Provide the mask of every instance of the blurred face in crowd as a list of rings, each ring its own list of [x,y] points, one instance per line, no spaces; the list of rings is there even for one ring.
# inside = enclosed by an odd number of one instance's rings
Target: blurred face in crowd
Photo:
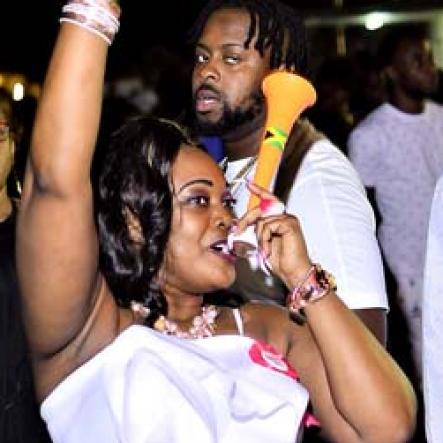
[[[210,16],[197,43],[195,53],[195,62],[192,81],[194,107],[197,123],[202,133],[218,135],[222,135],[251,120],[264,111],[264,99],[261,89],[261,83],[263,78],[269,70],[269,58],[267,53],[263,58],[254,46],[256,40],[255,36],[247,48],[243,45],[247,39],[250,25],[250,18],[248,12],[244,10],[231,8],[218,10]]]
[[[438,76],[431,49],[430,41],[426,39],[407,39],[400,42],[392,63],[388,70],[388,74],[396,86],[402,89],[404,93],[413,98],[420,99],[436,91],[438,84]]]
[[[161,280],[166,286],[166,291],[174,289],[181,292],[201,294],[230,286],[235,278],[234,257],[227,249],[227,237],[232,221],[232,207],[234,202],[222,172],[218,166],[208,154],[195,147],[186,146],[181,149],[172,167],[173,204],[171,230],[165,255],[165,261],[160,272]]]
[[[9,123],[9,118],[10,116],[5,108],[0,104],[0,189],[3,189],[6,185],[7,179],[13,165],[14,144],[10,136]]]

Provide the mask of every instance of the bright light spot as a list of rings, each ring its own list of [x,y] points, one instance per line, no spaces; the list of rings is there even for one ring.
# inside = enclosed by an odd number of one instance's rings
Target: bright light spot
[[[12,90],[12,94],[13,100],[18,101],[22,100],[24,97],[24,86],[22,83],[16,82],[18,83],[15,83]]]
[[[378,12],[374,12],[367,15],[365,21],[365,26],[367,30],[376,30],[380,28],[385,24],[386,16],[385,14]]]

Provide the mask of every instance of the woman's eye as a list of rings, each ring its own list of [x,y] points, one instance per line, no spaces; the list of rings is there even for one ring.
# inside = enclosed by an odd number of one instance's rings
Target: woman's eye
[[[208,206],[209,204],[209,198],[205,196],[194,196],[192,197],[191,197],[187,200],[189,204],[197,206]]]

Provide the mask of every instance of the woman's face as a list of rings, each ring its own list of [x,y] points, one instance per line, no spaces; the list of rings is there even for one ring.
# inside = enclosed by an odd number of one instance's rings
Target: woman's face
[[[165,256],[165,261],[160,274],[160,279],[170,289],[174,288],[180,292],[203,293],[225,288],[231,285],[235,277],[234,258],[227,250],[227,235],[232,222],[232,213],[233,199],[220,169],[210,156],[196,147],[184,146],[180,151],[173,165],[171,175],[173,198],[172,225]]]

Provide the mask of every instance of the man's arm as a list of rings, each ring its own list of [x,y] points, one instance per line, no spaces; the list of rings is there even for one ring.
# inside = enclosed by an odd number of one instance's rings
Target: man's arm
[[[371,309],[357,309],[353,311],[360,319],[365,325],[374,335],[383,346],[386,347],[387,341],[387,319],[386,312],[384,309],[375,308]]]

